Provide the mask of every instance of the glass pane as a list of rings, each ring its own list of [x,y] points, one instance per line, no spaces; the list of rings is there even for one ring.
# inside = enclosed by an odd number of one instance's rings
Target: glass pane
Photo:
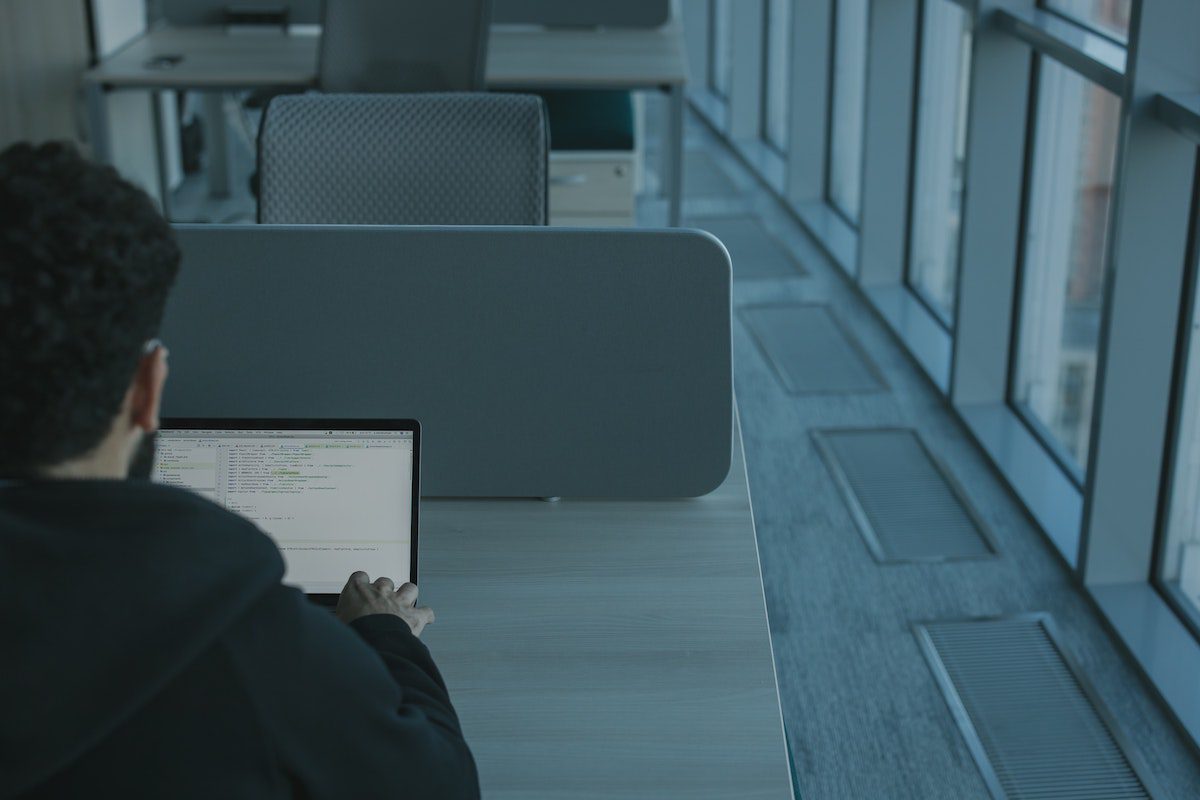
[[[1053,10],[1099,32],[1125,41],[1128,36],[1132,0],[1046,0],[1044,4],[1046,8]]]
[[[766,19],[766,80],[764,96],[764,138],[781,151],[786,152],[788,129],[788,85],[790,58],[792,0],[769,0]]]
[[[711,65],[710,84],[713,92],[723,98],[728,98],[731,81],[732,57],[732,0],[713,0]]]
[[[830,202],[855,224],[859,221],[860,211],[861,154],[862,150],[865,82],[868,0],[835,0],[834,61],[832,81],[832,106],[830,130],[828,195]]]
[[[961,217],[971,45],[970,17],[963,8],[947,0],[927,0],[924,4],[918,92],[916,143],[912,197],[912,220],[909,277],[912,286],[948,321],[953,319],[955,302]]]
[[[1081,473],[1087,462],[1100,322],[1105,248],[1119,118],[1119,97],[1051,60],[1041,59],[1026,216],[1018,356],[1014,400],[1045,428]]]
[[[1194,305],[1189,342],[1182,404],[1174,460],[1174,477],[1166,533],[1166,541],[1162,551],[1161,579],[1178,592],[1195,614],[1200,615],[1200,332],[1200,282],[1193,300]]]

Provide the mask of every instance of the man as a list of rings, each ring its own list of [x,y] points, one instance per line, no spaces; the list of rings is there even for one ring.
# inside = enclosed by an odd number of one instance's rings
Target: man
[[[16,145],[0,154],[0,639],[0,797],[187,798],[349,797],[442,798],[478,797],[476,770],[442,679],[418,636],[434,615],[415,606],[417,587],[354,573],[333,615],[280,583],[284,565],[275,546],[255,525],[191,493],[128,478],[132,462],[145,474],[167,371],[167,351],[155,338],[180,258],[169,227],[145,195],[108,168],[87,163],[69,145]]]

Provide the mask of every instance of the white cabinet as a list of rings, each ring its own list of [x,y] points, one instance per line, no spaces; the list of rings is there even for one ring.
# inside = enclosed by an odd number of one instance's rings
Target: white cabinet
[[[635,224],[636,157],[634,151],[551,151],[549,172],[549,198],[550,224],[561,226],[631,226]]]

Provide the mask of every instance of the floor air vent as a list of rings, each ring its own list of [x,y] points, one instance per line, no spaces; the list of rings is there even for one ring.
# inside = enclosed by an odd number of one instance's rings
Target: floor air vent
[[[887,387],[877,369],[824,305],[794,305],[744,307],[740,313],[783,386],[791,394],[870,392],[884,391]]]
[[[985,557],[996,553],[988,533],[958,486],[911,429],[847,429],[816,431],[812,435],[846,500],[849,509],[874,556],[883,562],[932,561]]]
[[[916,625],[916,634],[937,681],[992,794],[998,800],[1033,798],[1048,800],[1122,800],[1155,796],[1129,761],[1117,731],[1085,681],[1058,644],[1049,614],[1033,614],[996,619],[934,622]]]

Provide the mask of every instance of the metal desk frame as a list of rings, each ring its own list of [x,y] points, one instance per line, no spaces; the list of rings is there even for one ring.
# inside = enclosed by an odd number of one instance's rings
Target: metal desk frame
[[[681,222],[684,94],[687,68],[681,21],[676,17],[660,29],[553,30],[521,26],[497,26],[492,29],[486,75],[489,88],[661,90],[667,94],[667,142],[663,186],[669,202],[669,225],[678,226]],[[319,36],[296,34],[230,34],[218,27],[177,28],[159,24],[85,73],[87,111],[94,155],[105,162],[112,159],[105,93],[120,90],[193,90],[205,92],[204,111],[209,122],[223,120],[221,92],[266,88],[303,88],[315,85]],[[210,136],[210,186],[213,196],[228,196],[230,182],[224,136]],[[160,188],[165,208],[169,197],[161,151],[159,155]],[[149,65],[164,55],[182,58],[174,67],[156,68]],[[155,125],[162,126],[155,103]]]

